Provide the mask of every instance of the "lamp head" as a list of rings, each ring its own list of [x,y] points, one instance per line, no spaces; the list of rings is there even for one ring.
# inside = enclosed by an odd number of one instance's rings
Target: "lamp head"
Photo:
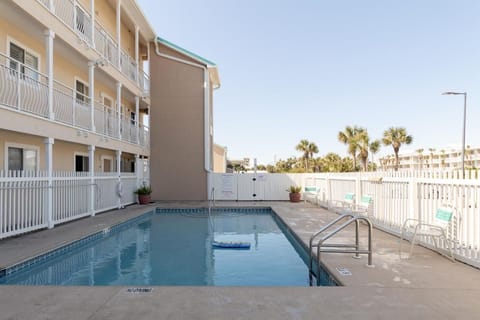
[[[458,92],[446,91],[448,92],[443,92],[442,95],[466,95],[466,92]]]

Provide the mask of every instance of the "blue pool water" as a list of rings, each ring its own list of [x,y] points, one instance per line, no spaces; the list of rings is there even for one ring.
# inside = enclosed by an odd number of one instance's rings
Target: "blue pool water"
[[[266,286],[309,286],[305,252],[270,209],[249,209],[242,211],[238,209],[222,209],[216,208],[210,218],[204,209],[161,209],[94,235],[86,239],[22,265],[7,270],[0,274],[0,284],[43,285],[86,285],[90,286],[121,285],[136,286],[147,285]],[[219,241],[234,241],[249,242],[251,246],[249,250],[217,249],[212,247],[212,240]],[[324,275],[323,285],[335,285],[328,275]]]

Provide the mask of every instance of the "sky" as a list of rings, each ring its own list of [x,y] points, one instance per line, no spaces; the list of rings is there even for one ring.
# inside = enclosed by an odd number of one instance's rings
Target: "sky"
[[[339,142],[337,136],[347,126],[357,125],[366,128],[371,139],[380,139],[388,127],[404,127],[413,138],[413,144],[401,148],[400,152],[413,152],[417,149],[440,149],[460,148],[463,130],[463,96],[440,95],[446,91],[467,92],[466,145],[480,147],[480,7],[479,0],[362,0],[241,0],[137,0],[150,23],[158,35],[217,64],[222,87],[214,92],[214,139],[217,144],[228,147],[228,159],[256,158],[259,164],[272,164],[278,160],[302,155],[294,149],[302,138],[317,143],[320,157],[332,151],[347,157],[347,147]],[[376,157],[393,153],[392,146],[383,146]]]

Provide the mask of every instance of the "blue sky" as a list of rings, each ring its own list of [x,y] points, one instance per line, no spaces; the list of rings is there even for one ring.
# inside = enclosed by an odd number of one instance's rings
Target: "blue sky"
[[[480,0],[404,0],[400,1],[378,0],[299,1],[275,0],[201,0],[137,0],[158,35],[218,64],[222,86],[214,94],[214,140],[219,144],[228,147],[229,158],[257,158],[259,163],[267,164],[277,160],[300,155],[294,148],[302,138],[317,143],[320,156],[332,151],[346,157],[346,146],[338,142],[336,135],[348,125],[358,125],[366,128],[373,139],[381,138],[384,130],[391,126],[404,126],[414,139],[413,144],[402,147],[401,152],[418,149],[460,147],[462,138],[463,96],[441,96],[444,91],[468,91],[466,145],[480,146],[480,96]],[[383,147],[379,155],[392,153],[391,147]]]

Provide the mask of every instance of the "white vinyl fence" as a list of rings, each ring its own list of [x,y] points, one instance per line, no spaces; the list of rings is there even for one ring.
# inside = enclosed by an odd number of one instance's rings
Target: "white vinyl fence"
[[[423,219],[428,222],[433,222],[435,211],[438,207],[445,204],[452,205],[460,214],[459,220],[454,222],[455,230],[449,230],[454,236],[456,247],[454,251],[457,258],[469,264],[480,267],[480,180],[476,180],[476,175],[470,179],[458,179],[458,175],[406,173],[397,174],[393,173],[373,172],[369,173],[333,173],[303,174],[268,174],[264,173],[252,174],[212,174],[211,182],[215,192],[215,200],[288,200],[287,188],[292,185],[298,185],[311,190],[315,204],[328,208],[330,201],[343,199],[346,193],[351,192],[355,193],[357,202],[363,194],[373,196],[372,214],[375,227],[393,234],[398,235],[404,222],[407,218]],[[427,239],[421,239],[422,244],[433,249],[433,244]],[[445,250],[448,246],[444,243],[440,243],[440,249]]]
[[[141,183],[135,173],[122,173],[120,179],[116,173],[99,173],[91,179],[87,172],[54,172],[52,179],[52,214],[50,224],[54,225],[77,219],[104,211],[125,206],[136,202],[136,196],[134,192]],[[48,227],[49,223],[48,205],[49,179],[46,172],[6,171],[0,171],[0,239]],[[91,207],[92,201],[91,197],[93,193],[93,213]]]

